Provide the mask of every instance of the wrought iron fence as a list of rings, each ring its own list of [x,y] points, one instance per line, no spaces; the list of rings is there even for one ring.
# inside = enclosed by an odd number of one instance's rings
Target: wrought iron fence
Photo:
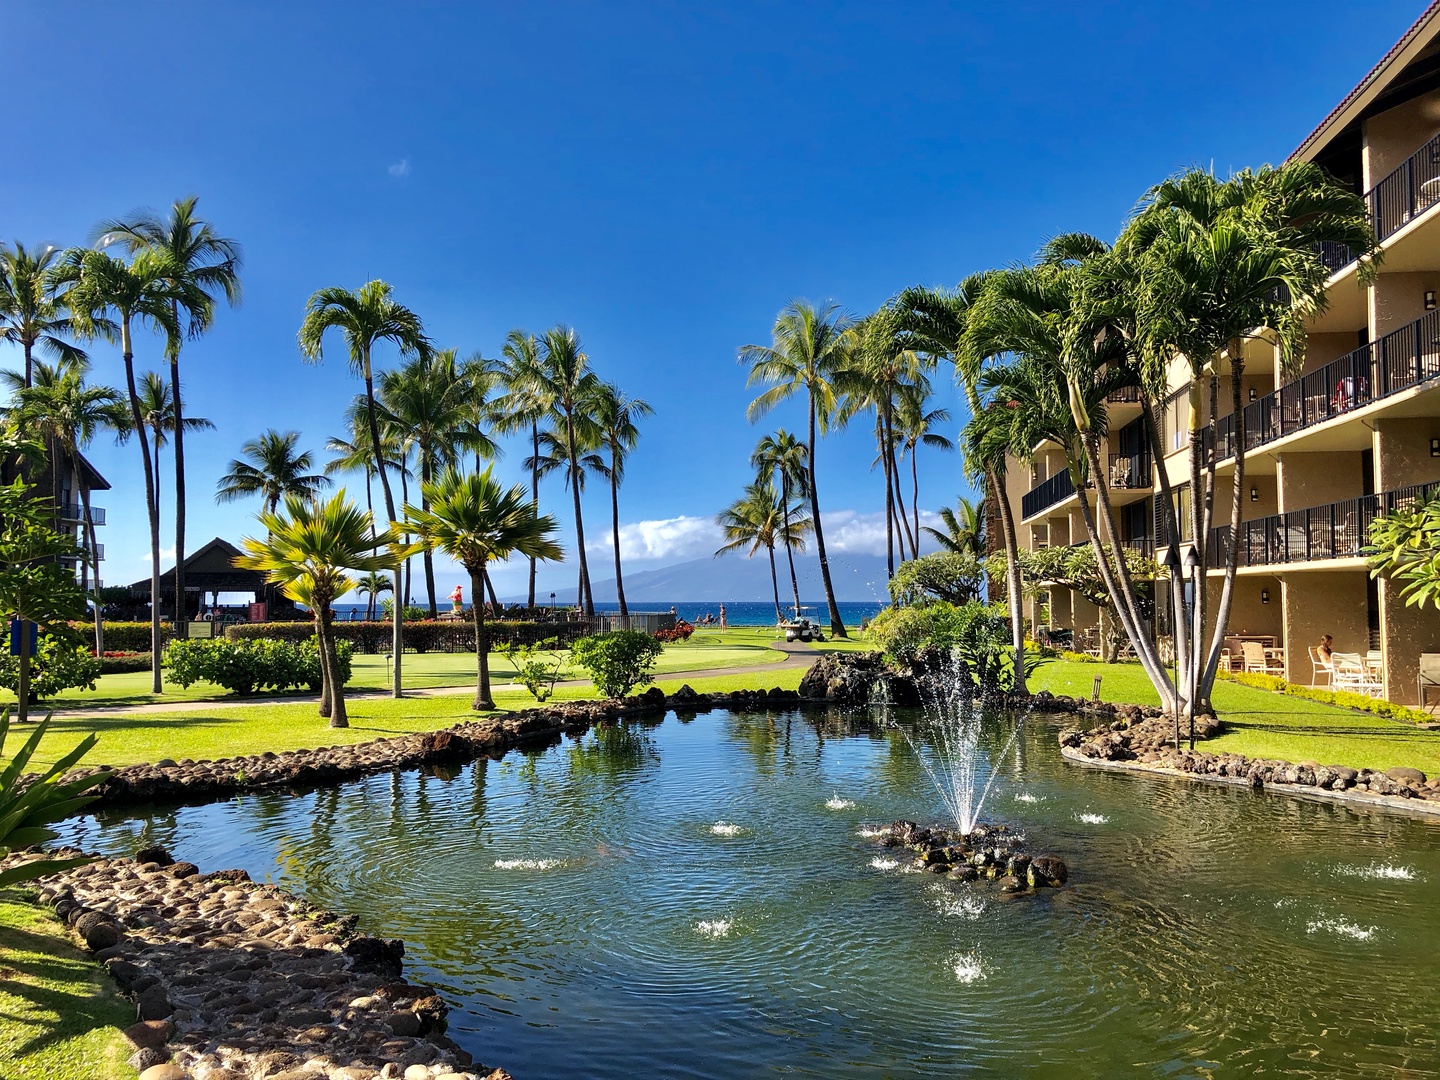
[[[1063,469],[1034,487],[1022,497],[1022,517],[1028,518],[1038,514],[1075,493],[1074,485],[1067,468]]]

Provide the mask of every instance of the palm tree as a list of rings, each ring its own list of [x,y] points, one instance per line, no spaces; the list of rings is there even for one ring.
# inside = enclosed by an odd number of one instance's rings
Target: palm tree
[[[332,604],[352,589],[355,583],[344,571],[377,572],[396,564],[395,552],[375,553],[378,548],[398,542],[392,529],[376,535],[370,515],[357,509],[342,489],[325,502],[295,494],[284,495],[284,515],[267,510],[258,516],[266,531],[266,539],[243,538],[244,554],[235,559],[237,567],[265,572],[272,583],[280,583],[288,597],[311,608],[314,618],[323,679],[320,709],[322,716],[328,715],[331,728],[349,727],[332,626]]]
[[[168,218],[146,211],[137,212],[127,221],[108,222],[100,227],[100,246],[121,243],[132,253],[147,249],[167,253],[174,264],[170,282],[175,292],[171,302],[174,321],[179,325],[181,308],[186,309],[188,337],[198,337],[211,327],[217,294],[222,294],[233,308],[241,301],[239,272],[242,261],[241,248],[237,241],[219,236],[211,224],[195,215],[197,196],[188,196],[173,203]],[[175,493],[176,511],[175,628],[178,637],[186,637],[184,568],[187,503],[185,472],[184,433],[192,428],[185,422],[179,364],[181,340],[177,335],[169,343],[170,379],[174,400]]]
[[[367,597],[366,614],[366,621],[374,621],[377,603],[381,594],[388,592],[393,593],[393,584],[384,574],[377,571],[372,571],[361,575],[357,580],[356,590],[359,594]]]
[[[397,520],[396,506],[387,476],[377,416],[372,359],[373,346],[387,339],[397,346],[402,356],[427,355],[431,347],[419,318],[411,310],[395,302],[389,284],[376,280],[353,292],[339,287],[322,288],[311,296],[297,339],[304,359],[313,362],[321,362],[323,337],[330,328],[338,329],[346,341],[351,369],[363,378],[365,387],[366,420],[386,507],[387,521]],[[401,661],[403,657],[401,583],[401,567],[398,561],[395,567],[396,602],[393,606],[392,651],[394,668],[393,695],[402,697]]]
[[[931,389],[928,380],[920,380],[901,389],[896,409],[896,423],[899,445],[903,454],[909,455],[912,485],[913,540],[916,546],[912,548],[912,557],[918,557],[918,543],[921,532],[919,517],[918,450],[921,445],[940,451],[951,452],[955,450],[955,443],[933,429],[938,425],[949,422],[951,418],[948,408],[927,409]]]
[[[779,403],[804,390],[808,406],[807,487],[815,540],[833,636],[847,636],[836,601],[824,542],[816,480],[817,427],[820,434],[828,430],[836,409],[834,378],[847,362],[846,330],[852,322],[834,303],[818,307],[797,299],[779,313],[773,327],[771,346],[745,345],[739,351],[739,360],[750,367],[748,384],[769,383],[771,387],[750,403],[747,413],[752,422]]]
[[[653,415],[654,408],[642,399],[628,397],[616,386],[606,384],[602,388],[596,404],[595,421],[599,431],[601,447],[609,450],[610,460],[604,472],[610,482],[612,511],[612,531],[619,612],[622,619],[628,618],[628,610],[624,592],[621,570],[620,520],[618,506],[618,488],[624,477],[625,459],[638,443],[639,431],[636,422],[639,418]]]
[[[772,589],[777,625],[783,618],[779,597],[774,547],[785,525],[785,516],[773,482],[767,476],[747,485],[743,496],[717,515],[716,521],[722,528],[726,541],[714,554],[718,557],[729,552],[748,548],[747,559],[763,548],[767,551],[772,579]],[[788,523],[792,541],[803,550],[802,534],[811,528],[809,519]]]
[[[160,517],[162,484],[158,468],[161,458],[161,452],[167,443],[169,435],[175,433],[178,417],[171,385],[162,373],[146,371],[140,375],[140,399],[142,419],[150,430],[157,468],[156,483],[156,515]],[[188,431],[212,430],[216,427],[210,420],[203,418],[184,418],[183,427]],[[180,588],[180,579],[177,578],[176,587]],[[179,554],[177,550],[177,568],[179,565]]]
[[[538,492],[540,476],[540,421],[548,414],[550,405],[538,375],[540,364],[540,342],[535,336],[513,329],[507,336],[502,351],[504,358],[497,373],[499,384],[505,392],[494,404],[496,429],[502,432],[516,432],[528,427],[531,441],[531,493],[538,512]],[[529,562],[527,608],[534,609],[537,569],[537,560],[532,558]]]
[[[782,512],[782,538],[787,558],[793,595],[794,613],[798,618],[801,606],[794,560],[791,500],[797,496],[803,501],[807,491],[807,446],[782,427],[775,434],[762,437],[751,456],[750,463],[757,471],[757,479],[769,477],[777,480]]]
[[[422,484],[422,494],[430,509],[405,506],[406,521],[427,547],[436,547],[463,565],[470,575],[477,664],[477,684],[473,710],[494,710],[491,693],[481,588],[490,561],[502,561],[514,553],[546,560],[561,560],[564,553],[552,537],[559,527],[552,517],[537,515],[533,502],[520,484],[505,490],[488,469],[480,473],[464,475],[451,466],[433,483]]]
[[[443,469],[457,464],[465,450],[473,450],[478,457],[494,457],[497,447],[481,428],[473,396],[474,383],[465,374],[454,348],[418,355],[397,369],[381,374],[379,396],[382,429],[400,444],[415,447],[424,508],[424,487]],[[427,548],[422,552],[430,618],[438,617],[438,612],[432,551]]]
[[[579,600],[585,615],[594,616],[594,604],[585,547],[581,495],[585,465],[582,459],[599,444],[594,415],[602,384],[599,378],[589,367],[589,359],[582,350],[578,336],[572,328],[558,325],[544,334],[533,368],[521,373],[525,392],[544,404],[551,427],[553,445],[563,463],[572,495],[576,532]],[[545,456],[536,456],[530,466],[543,474]],[[537,442],[544,445],[546,436],[542,432]]]
[[[56,274],[58,250],[52,246],[32,252],[17,240],[11,247],[0,242],[0,340],[21,346],[24,356],[23,388],[33,386],[34,353],[37,348],[61,363],[85,362],[86,354],[66,338],[75,335],[75,326],[68,314],[60,287],[62,278]]]
[[[315,499],[333,482],[327,475],[313,472],[314,460],[311,451],[295,452],[301,433],[293,431],[285,432],[270,429],[241,446],[241,457],[230,461],[227,473],[218,480],[215,498],[218,504],[232,502],[244,497],[259,495],[263,499],[266,513],[274,516],[282,499],[292,495],[302,499]]]
[[[33,385],[19,394],[13,417],[29,434],[42,436],[58,453],[52,452],[52,469],[58,476],[61,455],[76,463],[99,431],[106,430],[122,433],[129,430],[130,419],[122,396],[112,388],[86,384],[79,370],[71,369],[56,381]],[[90,503],[90,490],[84,469],[77,469],[85,528],[84,544],[94,571],[95,647],[97,657],[103,653],[103,606],[101,601],[98,550]]]
[[[160,565],[159,517],[156,508],[156,475],[135,378],[132,330],[137,320],[165,333],[168,341],[177,338],[181,331],[174,314],[177,303],[188,308],[199,301],[188,288],[178,288],[173,284],[177,270],[167,252],[142,250],[127,264],[102,252],[77,250],[68,252],[56,274],[69,288],[66,295],[77,332],[110,337],[118,327],[132,425],[141,451],[150,529],[152,573],[151,588],[152,692],[162,693],[159,587]]]
[[[939,509],[938,514],[945,528],[944,532],[925,526],[922,530],[936,540],[942,549],[950,552],[970,554],[983,560],[985,554],[984,531],[984,499],[973,503],[962,495],[954,508],[947,507]]]

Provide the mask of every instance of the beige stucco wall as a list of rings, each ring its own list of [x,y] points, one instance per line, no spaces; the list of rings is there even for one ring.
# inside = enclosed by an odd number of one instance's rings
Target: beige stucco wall
[[[1399,594],[1400,589],[1388,580],[1382,579],[1379,583],[1381,622],[1381,646],[1384,662],[1386,697],[1391,701],[1404,704],[1417,704],[1416,682],[1419,656],[1422,652],[1440,652],[1440,612],[1432,606],[1421,607],[1407,606]]]
[[[1424,302],[1424,291],[1440,289],[1440,271],[1399,273],[1379,273],[1370,294],[1371,322],[1371,338],[1376,340],[1395,330],[1412,323],[1425,313]]]
[[[1377,475],[1377,491],[1383,491],[1440,480],[1440,458],[1431,457],[1429,447],[1431,438],[1440,438],[1440,416],[1424,418],[1379,418],[1375,421],[1373,441]]]
[[[1304,375],[1315,371],[1359,348],[1358,326],[1354,332],[1309,334],[1307,341],[1306,350],[1301,370]]]
[[[1369,189],[1400,165],[1413,153],[1440,130],[1440,91],[1434,91],[1369,118],[1364,123],[1362,157],[1364,187]]]
[[[1312,674],[1307,647],[1318,644],[1322,634],[1332,634],[1336,651],[1366,653],[1369,645],[1365,571],[1298,572],[1286,575],[1282,582],[1283,598],[1284,636],[1287,647],[1287,680],[1310,684]]]
[[[1360,455],[1354,451],[1336,451],[1311,453],[1281,453],[1276,455],[1279,498],[1279,513],[1319,506],[1360,496],[1365,488]]]

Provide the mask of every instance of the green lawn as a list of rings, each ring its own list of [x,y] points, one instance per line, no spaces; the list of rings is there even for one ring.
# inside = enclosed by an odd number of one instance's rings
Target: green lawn
[[[136,1076],[126,1063],[132,1049],[119,1032],[134,1020],[134,1007],[118,996],[97,966],[70,944],[60,924],[45,910],[27,901],[19,890],[0,891],[0,1075],[10,1080],[90,1080]]]
[[[1250,756],[1378,769],[1402,765],[1421,769],[1430,775],[1440,774],[1440,732],[1423,730],[1403,722],[1223,681],[1215,686],[1214,705],[1228,732],[1205,745],[1208,750],[1233,752]],[[1156,705],[1160,700],[1138,664],[1091,664],[1055,660],[1041,667],[1031,680],[1030,690],[1090,697],[1093,677],[1100,676],[1102,701]]]

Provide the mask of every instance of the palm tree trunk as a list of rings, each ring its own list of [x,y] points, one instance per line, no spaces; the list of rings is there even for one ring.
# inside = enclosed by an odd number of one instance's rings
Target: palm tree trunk
[[[773,543],[767,545],[772,582],[772,589],[776,614],[777,625],[781,622],[782,617],[779,598],[774,547]]]
[[[423,561],[425,581],[427,590],[429,619],[438,619],[438,611],[432,548],[427,545],[423,551]],[[422,510],[429,511],[429,499],[426,493],[426,486],[433,478],[426,446],[422,445],[420,449],[421,481],[422,481],[421,496]]]
[[[823,586],[827,603],[832,636],[846,638],[847,634],[835,599],[823,534],[816,482],[816,405],[813,390],[809,395],[808,440],[809,453],[807,465],[812,521]]]
[[[372,442],[372,450],[376,458],[376,467],[383,491],[388,521],[395,521],[397,516],[391,488],[385,471],[383,447],[379,436],[373,379],[369,348],[366,343],[362,357],[367,407],[367,424]],[[397,564],[394,575],[395,601],[392,608],[393,697],[397,699],[403,697],[402,662],[403,650],[401,588],[401,567]]]
[[[184,571],[186,516],[186,496],[183,439],[184,423],[179,364],[179,347],[177,343],[170,358],[171,387],[174,411],[175,499],[175,603],[174,614],[175,636],[181,639],[188,637],[188,607],[186,600]],[[178,325],[178,303],[172,300],[172,312]]]
[[[1025,675],[1024,650],[1024,631],[1022,601],[1022,586],[1018,554],[1018,544],[1012,511],[1002,477],[992,469],[987,471],[990,485],[996,499],[1004,539],[1007,565],[1006,580],[1007,598],[1011,622],[1014,676],[1012,694],[1022,697],[1028,696]]]
[[[318,604],[312,614],[315,627],[317,652],[321,673],[321,684],[318,711],[319,717],[330,718],[333,710],[333,679],[329,661],[324,645],[324,629],[322,625],[322,614]]]
[[[322,625],[324,633],[320,643],[328,667],[327,684],[330,689],[330,728],[348,728],[348,713],[344,696],[343,682],[339,675],[339,666],[334,634],[330,616],[330,602],[328,599],[323,606]]]
[[[532,503],[538,512],[539,455],[538,432],[538,421],[532,421],[531,491],[532,495]],[[537,558],[532,556],[529,560],[527,603],[527,611],[533,611],[535,607],[536,597]]]
[[[155,470],[152,462],[145,422],[141,414],[134,372],[129,313],[122,313],[122,358],[125,370],[132,420],[142,457],[151,545],[151,634],[152,656],[152,693],[162,693],[159,579],[160,575],[160,543]]]
[[[94,524],[92,518],[89,487],[81,478],[80,489],[86,532],[86,544],[90,563],[94,568],[95,648],[97,657],[102,656],[104,649],[103,618],[98,548]]]
[[[574,429],[573,417],[567,410],[566,423],[567,455],[569,460],[570,478],[576,526],[576,538],[579,569],[579,601],[586,617],[594,617],[594,606],[585,547],[580,490],[580,469]]]
[[[24,387],[29,390],[33,385],[33,356],[32,351],[33,345],[33,341],[28,337],[23,340],[24,364]]]
[[[800,601],[798,589],[798,580],[795,569],[790,524],[789,491],[789,479],[782,476],[782,508],[784,543],[788,562],[794,602],[794,614],[798,619],[800,606]],[[781,620],[777,604],[777,623]]]
[[[472,613],[475,632],[475,640],[477,671],[476,695],[472,707],[474,711],[489,711],[495,708],[491,693],[490,678],[488,664],[488,644],[485,633],[484,606],[482,602],[473,602]],[[484,563],[476,570],[471,570],[472,597],[480,598],[483,594]]]
[[[616,578],[616,585],[619,611],[622,621],[628,620],[628,612],[623,586],[621,564],[621,552],[619,532],[618,491],[617,471],[619,467],[618,454],[612,449],[612,463],[610,481],[612,500],[612,532]],[[623,624],[628,629],[628,621]]]
[[[919,559],[918,541],[921,534],[919,520],[917,451],[919,443],[910,449],[910,455],[912,479],[912,501],[911,508],[914,526],[914,557]]]
[[[497,613],[500,611],[500,606],[496,592],[493,583],[493,578],[488,574],[488,567],[482,571],[482,577],[493,611]]]
[[[903,497],[899,463],[892,456],[891,467],[891,474],[895,489],[896,516],[902,531],[901,545],[902,563],[904,559],[904,554],[907,544],[911,552],[910,558],[919,557],[916,548],[916,539],[910,528],[909,519]]]

